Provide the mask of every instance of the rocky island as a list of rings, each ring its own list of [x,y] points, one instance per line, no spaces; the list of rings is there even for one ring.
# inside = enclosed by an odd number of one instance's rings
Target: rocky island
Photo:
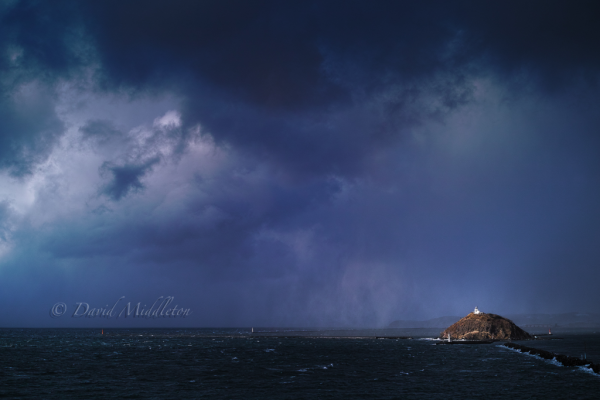
[[[451,338],[453,340],[523,340],[532,339],[531,335],[516,325],[510,320],[495,314],[482,313],[476,307],[474,311],[449,327],[440,334],[440,338],[445,339]]]

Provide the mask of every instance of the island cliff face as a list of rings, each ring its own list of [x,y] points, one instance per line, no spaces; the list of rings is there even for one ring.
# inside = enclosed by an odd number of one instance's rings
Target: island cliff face
[[[511,321],[505,318],[495,314],[480,313],[480,314],[471,313],[446,329],[439,335],[443,339],[447,339],[450,333],[451,339],[480,340],[488,340],[492,339],[503,340],[524,340],[533,338],[529,334],[517,326]]]

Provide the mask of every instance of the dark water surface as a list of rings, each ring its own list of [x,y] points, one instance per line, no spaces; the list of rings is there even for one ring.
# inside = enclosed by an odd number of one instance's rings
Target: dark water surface
[[[600,333],[593,333],[568,334],[552,335],[561,339],[552,339],[547,335],[546,340],[526,341],[520,341],[514,342],[522,345],[549,351],[558,354],[562,354],[580,358],[585,358],[592,362],[600,364]],[[598,397],[600,398],[600,393]]]
[[[577,368],[569,368],[507,349],[497,344],[436,346],[434,341],[420,339],[318,338],[303,336],[282,338],[236,334],[237,330],[123,330],[112,330],[102,335],[98,330],[72,329],[0,329],[0,397],[52,399],[78,398],[239,399],[259,398],[266,399],[313,398],[317,399],[476,398],[600,398],[600,376]],[[586,341],[597,348],[600,343],[599,335],[587,335]],[[526,342],[529,347],[540,347],[537,342]],[[577,337],[568,339],[577,344]]]

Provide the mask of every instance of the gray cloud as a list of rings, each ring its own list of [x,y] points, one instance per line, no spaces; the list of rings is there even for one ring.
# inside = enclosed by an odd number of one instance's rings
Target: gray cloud
[[[0,242],[4,241],[5,242],[9,240],[9,236],[11,231],[11,214],[10,204],[6,201],[0,202]]]
[[[3,76],[0,80],[0,169],[7,171],[14,176],[21,177],[31,174],[35,166],[46,160],[64,131],[64,125],[55,112],[55,83],[60,79],[73,77],[82,65],[86,64],[87,52],[83,49],[71,7],[64,3],[55,8],[28,2],[9,2],[4,4],[0,10],[0,72]]]
[[[102,188],[102,192],[113,200],[118,201],[130,193],[140,192],[145,187],[140,180],[151,171],[153,167],[160,162],[160,158],[153,158],[139,164],[133,164],[115,165],[109,162],[103,163],[100,169],[102,175],[110,175],[112,180]]]
[[[33,86],[23,88],[18,92],[0,101],[0,169],[7,170],[11,175],[19,177],[30,174],[34,166],[47,158],[63,132],[63,125],[54,112],[52,105],[52,97],[32,85]]]
[[[578,3],[568,7],[558,4],[547,5],[535,2],[488,7],[474,2],[425,2],[418,6],[388,2],[367,5],[363,3],[259,2],[233,2],[183,3],[168,6],[150,2],[142,10],[133,5],[114,4],[115,11],[105,3],[84,10],[103,66],[103,82],[114,87],[128,86],[133,90],[170,87],[187,98],[184,119],[188,124],[202,123],[218,142],[224,141],[263,154],[289,170],[299,173],[356,173],[356,164],[372,151],[406,136],[407,129],[432,118],[440,118],[472,99],[473,80],[492,74],[517,91],[526,88],[536,91],[562,87],[583,77],[596,81],[599,60],[594,54],[600,34],[588,18],[598,12],[592,3]],[[142,43],[152,43],[151,52]],[[307,160],[306,153],[316,155]]]
[[[78,129],[82,134],[82,139],[85,141],[94,141],[100,145],[104,145],[115,140],[122,139],[125,135],[114,126],[110,121],[100,120],[90,120]]]
[[[173,289],[199,310],[198,324],[383,325],[395,318],[415,319],[458,314],[476,305],[498,312],[565,311],[598,301],[595,270],[600,168],[597,105],[600,33],[597,6],[590,2],[561,3],[399,2],[163,2],[126,3],[106,1],[99,3],[44,5],[21,1],[3,11],[2,71],[8,72],[0,114],[0,168],[29,185],[10,199],[10,251],[2,261],[1,274],[18,288],[27,287],[27,277],[36,276],[36,295],[21,308],[37,307],[43,296],[103,301],[103,296],[155,296]],[[80,116],[75,105],[68,116],[55,112],[58,83],[67,82],[81,95],[119,99],[124,110],[148,99],[173,96],[176,106],[157,112],[158,107],[127,124],[119,112]],[[75,145],[68,152],[58,144],[66,129]],[[0,221],[7,221],[8,203],[2,203]],[[44,172],[34,169],[54,155]],[[92,290],[81,282],[100,282]],[[18,292],[0,293],[4,301]]]

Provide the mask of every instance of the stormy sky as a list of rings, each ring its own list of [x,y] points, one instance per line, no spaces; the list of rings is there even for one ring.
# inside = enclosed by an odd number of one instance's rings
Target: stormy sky
[[[466,314],[475,308],[500,314],[596,311],[600,298],[600,8],[595,1],[149,1],[4,1],[0,4],[0,327],[199,326],[356,326],[383,327],[396,319],[421,319]],[[123,297],[123,302],[150,304],[161,296],[175,296],[175,303],[193,311],[186,319],[106,319],[71,316],[77,301],[101,308]],[[69,308],[61,318],[51,318],[49,311],[59,301]]]

